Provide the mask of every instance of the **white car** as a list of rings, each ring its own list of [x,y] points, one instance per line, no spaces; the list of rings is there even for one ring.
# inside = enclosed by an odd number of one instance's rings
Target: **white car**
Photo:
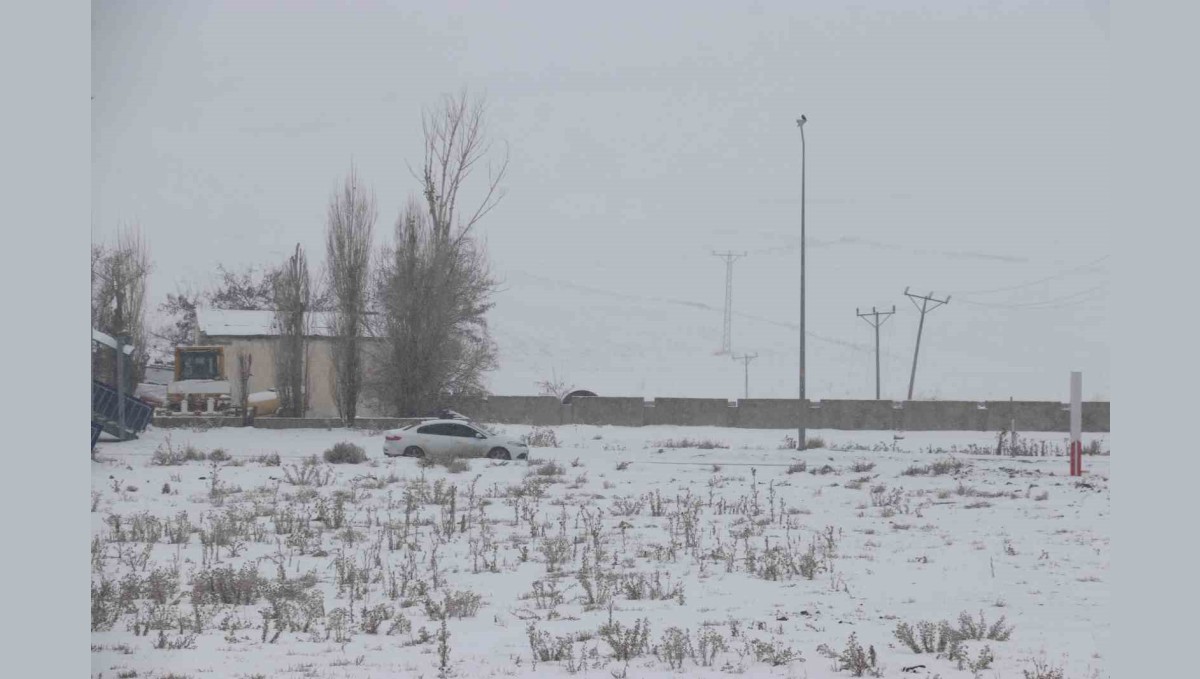
[[[387,457],[423,457],[427,456],[480,457],[503,460],[528,459],[528,445],[502,435],[493,434],[475,425],[459,420],[427,420],[398,429],[386,431],[383,452]]]

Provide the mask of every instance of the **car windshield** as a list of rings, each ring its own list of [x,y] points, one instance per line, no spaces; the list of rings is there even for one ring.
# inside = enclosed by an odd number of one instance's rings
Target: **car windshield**
[[[498,435],[496,431],[482,424],[474,422],[471,422],[470,425],[481,432],[493,437]]]

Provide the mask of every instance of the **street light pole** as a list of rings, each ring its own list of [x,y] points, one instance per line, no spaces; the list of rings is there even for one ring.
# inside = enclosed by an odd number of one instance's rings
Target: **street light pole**
[[[804,133],[804,125],[808,119],[802,114],[796,123],[800,129],[802,145],[801,207],[801,238],[800,255],[801,259],[800,282],[800,325],[799,390],[799,416],[797,450],[806,450],[806,431],[807,409],[805,405],[806,392],[805,347],[806,334],[805,323],[805,280],[806,272],[805,249],[805,194],[806,148]]]
[[[116,337],[116,358],[117,390],[118,436],[119,440],[123,441],[127,440],[127,436],[125,410],[125,387],[124,364],[124,349],[126,345],[126,338],[122,335],[118,334]]]

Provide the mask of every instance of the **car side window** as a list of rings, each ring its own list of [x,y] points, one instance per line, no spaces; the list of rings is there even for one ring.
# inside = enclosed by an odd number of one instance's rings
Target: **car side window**
[[[446,433],[443,429],[443,425],[437,424],[430,424],[422,427],[418,429],[417,433],[421,434],[436,435],[446,435]]]
[[[467,438],[475,438],[477,432],[473,429],[464,425],[454,424],[447,424],[446,426],[449,430],[450,435]]]

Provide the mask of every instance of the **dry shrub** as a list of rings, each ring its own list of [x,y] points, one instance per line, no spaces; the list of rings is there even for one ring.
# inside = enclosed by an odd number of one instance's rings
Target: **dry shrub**
[[[857,640],[855,633],[851,633],[846,648],[839,657],[839,670],[849,670],[854,677],[862,677],[866,674],[875,677],[882,677],[882,671],[877,666],[877,658],[875,650],[872,645],[865,651]]]
[[[267,581],[261,578],[253,564],[244,564],[241,568],[236,570],[231,566],[204,569],[198,572],[193,579],[191,601],[195,604],[247,605],[256,603],[263,594],[268,585]]]
[[[362,447],[350,442],[340,442],[324,452],[324,460],[329,463],[334,464],[357,464],[367,461],[367,455]]]
[[[559,443],[555,431],[547,427],[534,427],[531,432],[522,436],[521,441],[530,447],[544,447],[559,448]]]
[[[725,443],[706,439],[695,439],[684,438],[680,439],[669,439],[654,441],[649,444],[650,448],[677,449],[691,448],[704,450],[721,449],[730,449],[729,445]]]
[[[966,465],[960,460],[952,458],[948,458],[943,460],[937,460],[927,465],[913,465],[902,472],[902,475],[911,476],[934,476],[951,474],[955,474],[961,471]]]
[[[565,474],[565,468],[560,464],[550,461],[545,461],[534,468],[530,474],[545,477],[553,477]]]

